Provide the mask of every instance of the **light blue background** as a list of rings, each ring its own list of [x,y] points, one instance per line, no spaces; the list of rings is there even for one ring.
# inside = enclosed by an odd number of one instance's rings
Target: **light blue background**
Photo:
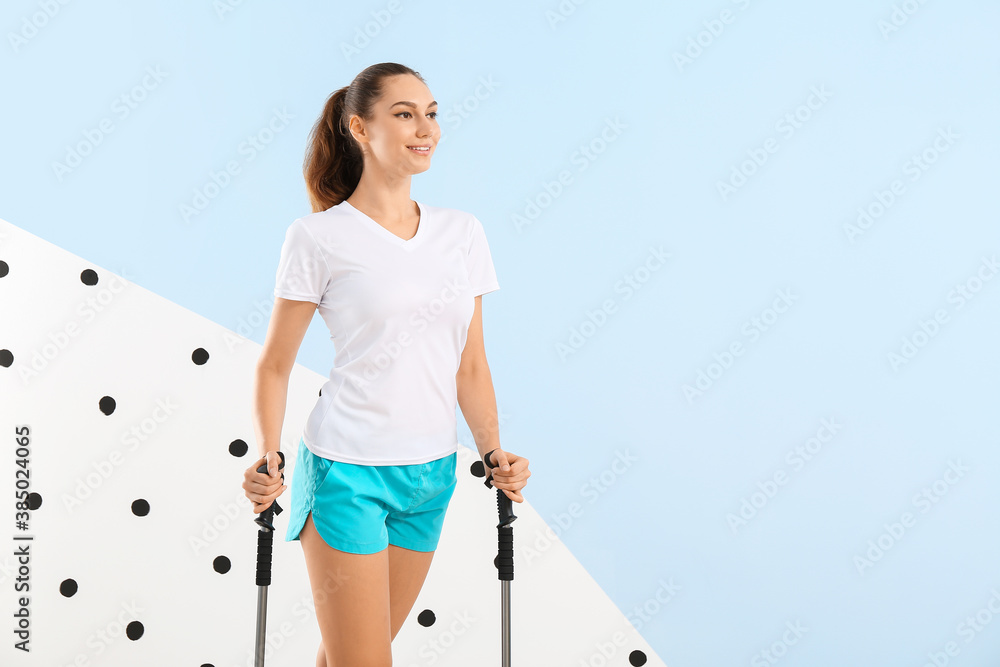
[[[342,50],[386,3],[242,3],[220,16],[213,4],[70,2],[23,44],[11,42],[41,5],[19,0],[5,3],[0,217],[262,344],[281,242],[288,223],[310,211],[300,171],[308,132],[328,95],[375,61],[399,61],[422,72],[441,107],[442,142],[428,172],[413,178],[413,198],[472,212],[484,222],[502,289],[483,298],[487,350],[502,416],[501,443],[532,462],[527,497],[670,666],[770,664],[759,655],[797,621],[808,630],[780,659],[781,665],[921,665],[952,640],[961,651],[948,664],[993,666],[1000,657],[1000,617],[968,636],[959,626],[1000,592],[998,446],[1000,280],[987,280],[961,309],[950,295],[1000,252],[998,205],[1000,10],[995,2],[779,2],[561,3],[574,11],[552,24],[557,3],[405,3],[358,54]],[[896,178],[906,190],[853,244],[843,229]],[[232,159],[243,169],[190,223],[178,211]],[[725,201],[716,186],[771,136],[778,150]],[[334,354],[321,320],[314,319],[298,361],[326,376]],[[115,129],[62,180],[52,166],[107,117]],[[735,533],[726,518],[780,469],[788,481]],[[148,67],[167,74],[125,118],[115,113],[114,100],[140,84]],[[841,427],[799,471],[785,457],[817,433],[824,418]],[[755,341],[740,329],[770,306],[781,289],[796,299]],[[907,162],[930,147],[943,127],[959,136],[915,182]],[[267,126],[276,108],[294,117],[251,161],[240,144]],[[830,92],[826,99],[789,138],[775,124],[808,100],[813,86]],[[944,478],[951,460],[968,468],[925,513],[912,500],[923,489]],[[558,351],[609,298],[617,306],[566,359]],[[891,547],[862,574],[854,561],[880,538]],[[897,370],[888,359],[915,336],[924,346]],[[681,389],[712,369],[717,379],[693,401]],[[897,541],[881,535],[908,510],[916,521]],[[651,246],[671,253],[663,267],[642,274]],[[682,68],[674,60],[701,32],[702,52]],[[926,342],[918,333],[939,308],[949,317]],[[709,366],[736,340],[744,347],[728,368]],[[634,271],[645,283],[628,298],[614,287]],[[884,35],[878,23],[910,8],[900,29]],[[564,169],[572,181],[548,201],[542,195]],[[531,224],[517,226],[531,200],[546,204]],[[670,580],[680,588],[667,603],[656,602],[659,587]],[[592,144],[600,152],[581,164],[580,148]],[[705,27],[727,9],[732,22]]]

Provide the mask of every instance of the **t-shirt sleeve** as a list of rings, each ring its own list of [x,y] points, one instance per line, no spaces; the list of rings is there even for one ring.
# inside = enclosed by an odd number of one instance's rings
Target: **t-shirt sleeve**
[[[488,243],[482,223],[477,218],[473,217],[472,231],[467,262],[469,280],[473,296],[477,296],[499,289],[497,278]]]
[[[300,218],[293,222],[287,229],[282,247],[275,281],[274,296],[292,300],[307,301],[320,304],[330,280],[330,271],[321,249]]]

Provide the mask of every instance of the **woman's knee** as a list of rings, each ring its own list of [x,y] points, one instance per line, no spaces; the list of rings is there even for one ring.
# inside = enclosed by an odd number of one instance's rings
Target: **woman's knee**
[[[392,661],[391,651],[387,653],[365,652],[361,654],[353,652],[346,655],[342,655],[335,650],[326,650],[323,667],[338,667],[342,665],[345,667],[392,667]]]

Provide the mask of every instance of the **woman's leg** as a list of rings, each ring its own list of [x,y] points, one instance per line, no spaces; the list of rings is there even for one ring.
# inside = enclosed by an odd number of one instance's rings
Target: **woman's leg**
[[[299,537],[303,549],[328,667],[392,667],[388,548],[373,554],[354,554],[331,548],[317,532],[310,513]]]
[[[388,550],[391,631],[391,640],[395,637],[409,613],[422,587],[429,569],[434,553],[414,551],[390,544]]]

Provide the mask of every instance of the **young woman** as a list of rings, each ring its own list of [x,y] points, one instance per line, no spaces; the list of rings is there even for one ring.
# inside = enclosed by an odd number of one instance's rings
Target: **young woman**
[[[390,645],[410,611],[426,577],[456,483],[456,401],[472,432],[481,457],[488,457],[494,485],[517,503],[529,476],[528,459],[500,449],[495,394],[485,354],[482,328],[481,295],[499,288],[482,224],[473,214],[410,200],[411,175],[426,171],[440,135],[436,103],[419,73],[397,63],[371,65],[329,98],[312,133],[303,171],[313,211],[288,226],[276,278],[275,303],[254,380],[254,425],[261,457],[245,471],[243,486],[256,514],[264,510],[286,489],[276,466],[289,376],[306,330],[317,309],[328,326],[336,352],[333,367],[303,430],[294,467],[287,541],[301,540],[322,638],[316,665],[332,667],[391,666]],[[266,460],[269,473],[255,471]]]

